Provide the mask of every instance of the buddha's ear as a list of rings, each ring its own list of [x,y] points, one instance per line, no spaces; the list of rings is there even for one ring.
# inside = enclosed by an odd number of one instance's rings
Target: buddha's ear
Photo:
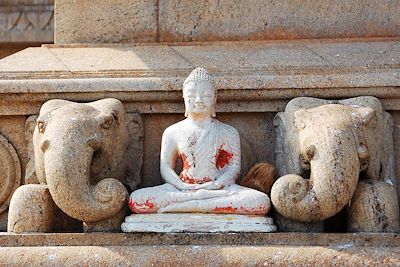
[[[217,101],[217,95],[215,95],[214,100],[214,104],[212,108],[212,117],[215,118],[216,117],[216,113],[215,109]]]

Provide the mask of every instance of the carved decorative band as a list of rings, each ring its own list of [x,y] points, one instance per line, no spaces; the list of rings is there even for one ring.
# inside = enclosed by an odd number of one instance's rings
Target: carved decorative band
[[[54,7],[51,5],[45,5],[41,6],[6,7],[0,7],[0,42],[52,42],[53,38],[54,24]]]

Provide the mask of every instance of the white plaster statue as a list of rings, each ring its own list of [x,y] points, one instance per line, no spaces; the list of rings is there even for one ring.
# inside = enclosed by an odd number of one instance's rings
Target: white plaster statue
[[[240,176],[241,155],[239,134],[236,129],[215,119],[216,92],[213,86],[213,78],[204,68],[196,68],[187,78],[183,85],[183,94],[186,110],[185,115],[186,119],[170,126],[163,133],[161,149],[160,166],[161,174],[166,183],[159,186],[140,189],[133,192],[130,197],[129,206],[134,213],[180,212],[219,213],[229,214],[266,215],[270,209],[270,201],[268,196],[262,192],[235,184],[235,180]],[[183,170],[179,175],[174,171],[176,162],[179,156],[183,163]]]

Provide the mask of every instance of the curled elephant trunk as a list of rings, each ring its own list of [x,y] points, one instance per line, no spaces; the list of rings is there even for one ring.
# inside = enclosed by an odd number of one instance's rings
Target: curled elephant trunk
[[[271,199],[274,206],[278,213],[289,219],[305,222],[315,222],[323,220],[335,215],[347,205],[349,204],[357,185],[360,169],[360,154],[365,154],[365,151],[360,151],[357,146],[351,127],[341,127],[335,124],[335,128],[326,127],[315,134],[312,138],[299,135],[299,139],[301,144],[301,158],[304,163],[308,164],[311,171],[310,175],[310,179],[304,179],[300,176],[295,174],[288,174],[283,176],[276,181],[271,190]]]
[[[51,141],[44,141],[40,149],[45,150],[44,157],[45,173],[49,189],[54,201],[60,209],[70,216],[76,219],[87,222],[94,222],[108,218],[114,215],[121,210],[126,201],[128,195],[126,189],[118,180],[110,178],[102,180],[95,185],[90,185],[90,170],[94,149],[89,144],[77,142],[73,145],[67,143],[75,138],[63,138],[63,136],[59,136]]]

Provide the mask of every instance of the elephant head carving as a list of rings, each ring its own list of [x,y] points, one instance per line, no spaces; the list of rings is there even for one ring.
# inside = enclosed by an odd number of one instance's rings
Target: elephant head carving
[[[33,146],[35,158],[35,168],[36,176],[41,184],[47,184],[54,203],[65,213],[75,219],[86,222],[96,222],[113,216],[123,208],[127,198],[127,191],[121,182],[124,181],[129,162],[127,155],[129,147],[129,140],[124,108],[121,102],[115,99],[105,99],[89,103],[76,103],[64,100],[51,100],[45,103],[41,108],[33,135]]]
[[[275,119],[277,138],[276,151],[278,172],[280,177],[273,186],[271,192],[271,200],[278,213],[284,217],[293,220],[303,222],[315,222],[324,220],[335,215],[351,202],[360,176],[364,179],[383,181],[395,186],[396,182],[394,171],[394,158],[392,132],[392,123],[390,115],[383,111],[379,100],[373,97],[360,97],[337,101],[333,101],[304,97],[294,99],[289,102],[284,112],[278,113]]]

